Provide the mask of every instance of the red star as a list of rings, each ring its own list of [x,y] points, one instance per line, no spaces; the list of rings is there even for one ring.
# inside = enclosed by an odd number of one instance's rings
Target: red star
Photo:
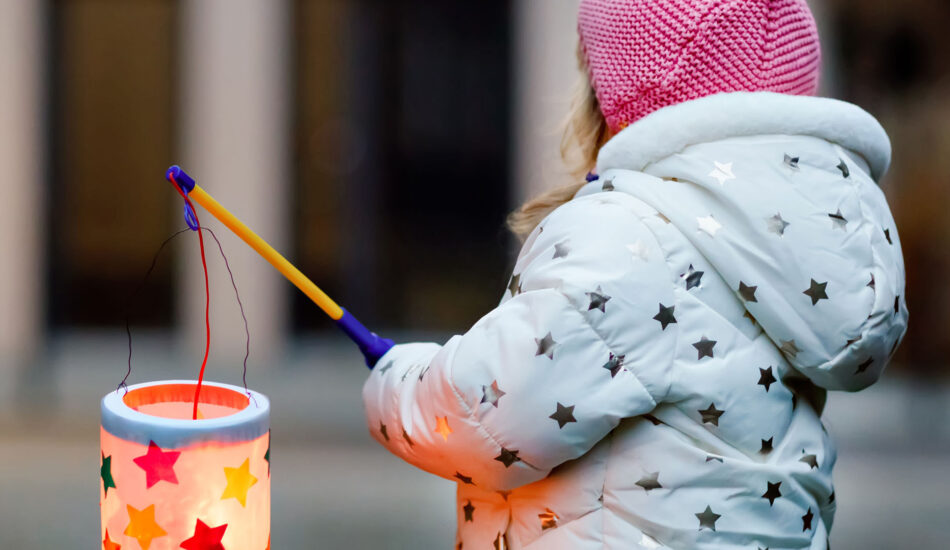
[[[146,454],[134,459],[134,462],[145,471],[146,475],[147,488],[150,488],[158,482],[164,480],[174,484],[179,484],[174,469],[174,465],[179,457],[180,452],[167,452],[163,451],[151,440]]]
[[[109,534],[107,529],[105,533],[105,537],[103,543],[104,550],[121,550],[121,546],[110,539]]]
[[[228,524],[210,528],[198,518],[196,525],[194,536],[189,539],[182,542],[180,546],[188,550],[226,550],[221,542]]]

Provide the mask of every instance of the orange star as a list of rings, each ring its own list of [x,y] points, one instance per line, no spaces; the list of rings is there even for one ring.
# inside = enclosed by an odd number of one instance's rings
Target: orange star
[[[103,543],[104,550],[121,550],[121,546],[110,539],[109,534],[107,529],[105,532],[105,537]]]
[[[446,442],[448,438],[448,435],[452,433],[452,429],[448,426],[447,417],[436,417],[437,425],[434,431],[438,433],[442,436]]]
[[[234,498],[238,500],[242,506],[246,506],[247,493],[252,486],[257,483],[257,478],[250,474],[249,469],[249,459],[245,459],[241,466],[237,468],[233,468],[225,467],[224,469],[227,480],[227,485],[225,490],[220,499]]]
[[[148,550],[153,539],[159,537],[167,535],[167,532],[155,522],[155,506],[151,505],[141,510],[139,510],[130,505],[127,505],[130,521],[124,533],[126,535],[136,539],[139,543],[142,550]]]

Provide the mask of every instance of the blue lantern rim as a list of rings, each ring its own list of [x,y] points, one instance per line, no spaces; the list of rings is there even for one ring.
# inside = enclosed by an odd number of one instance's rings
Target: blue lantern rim
[[[254,440],[268,432],[270,407],[268,398],[262,394],[233,385],[204,381],[203,387],[228,390],[247,399],[247,404],[235,413],[221,417],[197,420],[166,418],[143,413],[128,405],[125,397],[135,391],[147,388],[188,385],[193,388],[198,382],[194,380],[168,380],[150,382],[129,386],[128,392],[114,391],[104,396],[101,402],[101,424],[103,429],[114,436],[124,440],[146,445],[152,442],[164,449],[185,447],[207,443],[236,443]]]

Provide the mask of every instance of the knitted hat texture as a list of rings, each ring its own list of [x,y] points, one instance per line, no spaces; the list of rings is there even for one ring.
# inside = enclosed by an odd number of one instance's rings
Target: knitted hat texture
[[[577,29],[588,64],[591,81],[610,129],[615,132],[662,107],[722,92],[765,91],[799,95],[817,94],[820,65],[820,48],[816,24],[805,0],[581,0]]]

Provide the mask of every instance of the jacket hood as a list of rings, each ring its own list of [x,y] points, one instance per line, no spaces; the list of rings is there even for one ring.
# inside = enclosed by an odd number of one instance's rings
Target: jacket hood
[[[736,294],[750,314],[794,368],[813,383],[827,389],[860,390],[876,381],[906,330],[907,312],[903,299],[904,271],[897,230],[878,182],[890,165],[890,142],[876,119],[856,106],[836,100],[759,92],[720,94],[661,109],[617,134],[602,148],[597,162],[600,179],[581,191],[581,195],[607,188],[629,193],[649,204],[689,239]]]

